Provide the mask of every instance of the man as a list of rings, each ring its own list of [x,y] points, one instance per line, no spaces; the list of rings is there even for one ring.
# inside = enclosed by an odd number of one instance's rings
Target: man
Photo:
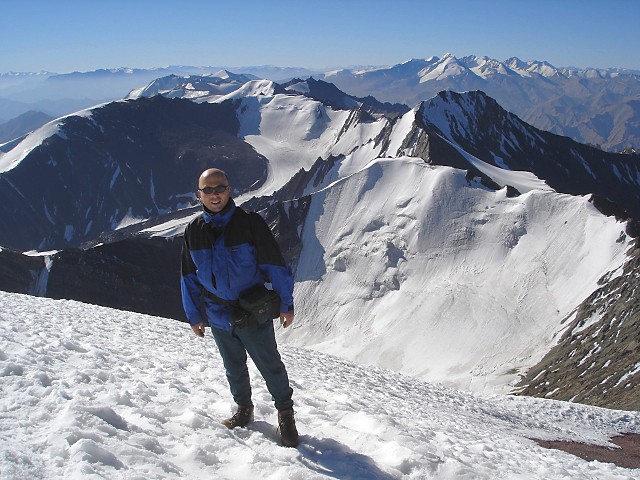
[[[240,327],[234,323],[233,303],[242,292],[254,286],[270,282],[280,298],[280,324],[288,328],[294,320],[293,293],[293,277],[268,226],[257,213],[248,213],[236,206],[231,196],[231,185],[224,171],[208,168],[199,177],[197,196],[203,207],[203,212],[188,224],[185,230],[182,258],[181,284],[183,307],[194,332],[199,337],[204,337],[205,329],[209,325],[222,358],[233,399],[237,405],[237,413],[222,422],[229,429],[246,426],[254,419],[254,408],[251,398],[251,386],[246,362],[248,353],[263,377],[278,411],[278,422],[282,443],[287,446],[298,446],[298,436],[294,416],[292,394],[287,372],[276,346],[273,322]]]

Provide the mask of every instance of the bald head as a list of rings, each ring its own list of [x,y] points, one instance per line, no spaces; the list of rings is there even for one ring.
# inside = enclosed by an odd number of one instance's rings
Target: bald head
[[[206,184],[208,180],[214,177],[220,178],[224,179],[224,181],[228,182],[228,177],[224,171],[216,168],[209,168],[202,173],[199,178],[199,187],[201,188]]]
[[[228,203],[231,197],[231,189],[226,172],[215,168],[211,168],[204,171],[200,176],[198,181],[199,185],[197,193],[198,198],[206,209],[213,213],[218,213],[222,211]]]

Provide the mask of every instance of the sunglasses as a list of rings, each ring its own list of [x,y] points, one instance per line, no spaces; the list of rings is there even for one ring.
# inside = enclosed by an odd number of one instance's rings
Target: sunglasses
[[[220,185],[213,187],[209,187],[199,188],[197,189],[207,195],[214,194],[212,193],[220,194],[226,191],[229,187],[229,185]]]

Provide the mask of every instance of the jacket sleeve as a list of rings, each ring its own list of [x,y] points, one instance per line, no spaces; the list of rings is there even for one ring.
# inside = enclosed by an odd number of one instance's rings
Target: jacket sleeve
[[[268,226],[262,217],[256,213],[251,213],[251,226],[257,252],[257,259],[258,267],[262,273],[271,283],[274,289],[279,295],[281,299],[280,312],[293,313],[294,309],[293,295],[294,283],[293,275],[289,267],[284,260],[281,250]]]
[[[190,324],[194,325],[203,321],[201,309],[202,293],[202,286],[196,274],[196,266],[192,259],[190,252],[188,238],[188,226],[185,231],[181,259],[181,291],[183,307],[187,318]]]

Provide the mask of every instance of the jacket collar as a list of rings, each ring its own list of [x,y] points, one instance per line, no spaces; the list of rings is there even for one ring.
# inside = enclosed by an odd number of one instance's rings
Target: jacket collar
[[[203,216],[206,223],[215,228],[221,228],[226,226],[229,222],[232,216],[236,209],[235,203],[231,197],[227,204],[222,211],[217,213],[213,213],[204,207],[203,208]]]

